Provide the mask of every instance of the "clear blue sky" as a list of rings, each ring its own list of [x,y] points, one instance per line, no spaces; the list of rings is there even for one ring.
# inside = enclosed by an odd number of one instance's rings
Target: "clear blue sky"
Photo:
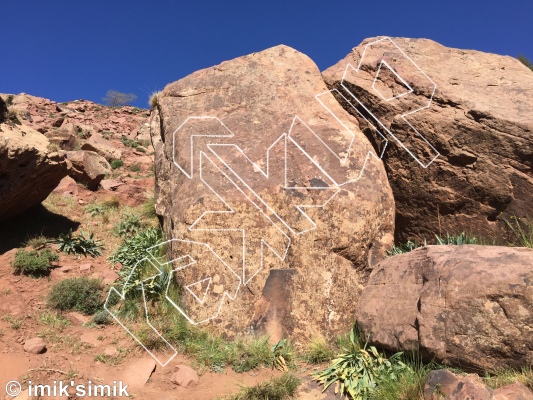
[[[307,54],[323,70],[340,60],[366,37],[385,35],[431,39],[448,46],[515,56],[521,53],[533,60],[533,0],[380,0],[334,0],[330,1],[300,0],[239,1],[227,0],[192,1],[169,0],[164,1],[116,0],[0,0],[0,93],[27,93],[60,101],[72,100],[81,98],[100,102],[108,89],[137,94],[136,106],[147,107],[148,94],[196,70],[218,64],[223,61],[280,44],[285,44]]]

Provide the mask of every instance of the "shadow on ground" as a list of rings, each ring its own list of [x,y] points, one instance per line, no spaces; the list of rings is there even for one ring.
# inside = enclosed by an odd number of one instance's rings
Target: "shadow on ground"
[[[23,214],[10,220],[0,223],[0,255],[14,248],[23,247],[25,242],[30,238],[42,235],[51,238],[56,238],[62,233],[68,233],[69,229],[76,230],[80,222],[73,221],[64,216],[50,212],[41,204],[40,204],[28,210]]]

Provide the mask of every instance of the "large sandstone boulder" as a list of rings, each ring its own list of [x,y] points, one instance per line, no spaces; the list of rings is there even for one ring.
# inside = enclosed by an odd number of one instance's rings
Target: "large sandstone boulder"
[[[425,358],[477,372],[509,366],[520,367],[533,364],[533,249],[470,245],[453,246],[429,246],[389,258],[381,262],[373,271],[357,305],[356,316],[365,337],[371,335],[371,343],[394,351],[419,349]]]
[[[267,50],[238,58],[192,74],[167,86],[159,96],[159,105],[152,112],[152,139],[155,149],[156,209],[163,217],[166,233],[174,239],[169,245],[175,268],[184,267],[175,274],[183,286],[182,311],[195,323],[215,320],[214,328],[229,335],[267,331],[274,341],[286,335],[297,335],[302,339],[321,332],[331,334],[348,329],[354,318],[353,309],[365,280],[364,270],[376,264],[393,241],[394,203],[382,163],[374,155],[369,142],[360,131],[356,120],[343,110],[328,91],[315,64],[306,56],[286,46],[278,46]]]
[[[93,134],[81,147],[82,150],[87,150],[95,152],[106,159],[109,163],[113,160],[118,160],[122,158],[122,152],[117,148],[112,145],[99,134]]]
[[[111,167],[105,158],[92,151],[80,150],[78,151],[71,151],[67,152],[67,160],[71,163],[72,167],[69,171],[69,175],[76,181],[86,185],[89,190],[97,190],[100,183],[111,171]]]
[[[50,151],[48,148],[49,142],[46,137],[27,126],[5,123],[0,125],[0,221],[9,219],[44,201],[62,179],[68,174],[64,154]]]
[[[389,39],[372,38],[364,41],[342,60],[322,73],[329,87],[339,89],[337,97],[346,109],[359,120],[362,129],[380,151],[386,143],[381,135],[389,140],[384,161],[396,204],[396,238],[402,242],[414,237],[432,239],[435,233],[468,231],[486,237],[506,241],[504,217],[533,215],[533,89],[533,73],[515,58],[480,52],[448,48],[430,40],[397,38]]]

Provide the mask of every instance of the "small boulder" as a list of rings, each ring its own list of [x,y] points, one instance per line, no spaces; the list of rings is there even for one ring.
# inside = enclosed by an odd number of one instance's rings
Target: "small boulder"
[[[531,345],[531,333],[533,325],[533,300],[531,283],[533,279],[533,249],[474,245],[428,246],[389,258],[378,264],[371,274],[355,310],[355,315],[364,337],[371,334],[370,343],[391,351],[407,351],[419,349],[424,358],[471,371],[490,370],[506,365],[519,369],[533,364],[533,349]]]
[[[514,382],[513,384],[507,385],[494,390],[494,396],[496,400],[533,400],[533,392],[529,390],[526,386],[519,382]]]
[[[55,193],[67,196],[78,196],[78,187],[74,179],[69,176],[66,176],[60,181],[58,185],[53,191],[53,193]]]
[[[76,312],[71,312],[67,314],[67,316],[72,325],[76,325],[80,326],[89,322],[90,322],[91,318],[80,313]]]
[[[478,375],[457,376],[447,370],[435,370],[430,372],[427,379],[424,390],[424,400],[463,400],[467,399],[484,400],[494,400],[493,391],[480,381]]]
[[[110,143],[101,137],[101,136],[94,134],[82,145],[81,149],[84,150],[94,151],[103,157],[110,163],[113,159],[122,159],[122,152],[118,149],[109,144]]]
[[[82,274],[87,274],[91,272],[92,268],[93,267],[91,263],[83,263],[85,264],[80,264],[79,268],[79,272]]]
[[[184,388],[188,387],[190,385],[195,386],[199,381],[199,377],[195,370],[185,365],[177,365],[171,378],[171,382],[176,384]]]
[[[103,282],[105,285],[113,284],[119,277],[119,275],[114,271],[109,270],[105,270],[102,274]]]
[[[98,186],[107,174],[111,172],[111,167],[106,159],[94,152],[90,151],[81,150],[79,151],[71,151],[67,152],[67,159],[71,162],[72,166],[68,174],[77,181],[86,185],[89,190],[97,190]]]
[[[104,355],[108,357],[113,357],[115,356],[119,353],[116,347],[110,346],[111,347],[107,347],[104,352]]]
[[[149,379],[152,373],[156,367],[156,362],[151,358],[142,358],[134,361],[128,365],[122,375],[122,381],[124,385],[128,385],[131,389],[137,389],[142,388]]]
[[[103,189],[107,191],[114,191],[119,187],[125,184],[117,180],[111,179],[105,179],[101,181],[100,184]]]
[[[46,349],[46,345],[43,339],[41,338],[34,338],[26,341],[24,345],[24,351],[29,352],[27,353],[39,354],[45,351]]]

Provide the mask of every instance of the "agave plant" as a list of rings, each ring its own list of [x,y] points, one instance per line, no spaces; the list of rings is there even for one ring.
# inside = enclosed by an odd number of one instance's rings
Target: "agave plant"
[[[324,391],[333,384],[335,384],[335,393],[341,396],[349,396],[355,400],[368,400],[378,385],[380,381],[384,379],[393,380],[397,379],[398,374],[408,367],[401,360],[402,353],[400,352],[388,358],[378,352],[374,346],[367,347],[367,342],[362,349],[356,339],[356,333],[354,329],[350,333],[350,348],[333,360],[331,364],[326,370],[312,374],[315,379],[324,385]]]
[[[93,257],[100,256],[103,247],[99,241],[94,239],[94,233],[89,233],[88,237],[82,230],[78,236],[73,236],[71,228],[67,234],[60,234],[57,242],[59,245],[59,250],[68,254],[76,254],[85,256],[89,255]]]

